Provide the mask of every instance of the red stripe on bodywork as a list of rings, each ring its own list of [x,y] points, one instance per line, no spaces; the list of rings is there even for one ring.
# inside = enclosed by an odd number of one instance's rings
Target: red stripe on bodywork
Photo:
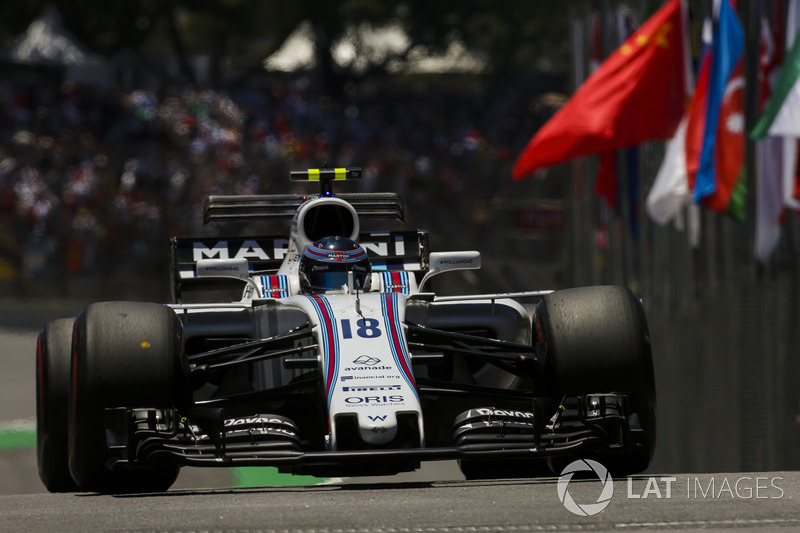
[[[391,283],[393,287],[391,292],[403,292],[401,274],[398,272],[391,272]]]
[[[399,324],[396,314],[394,298],[390,296],[386,296],[386,308],[390,323],[392,327],[390,328],[391,340],[394,346],[403,371],[415,389],[416,389],[415,380],[406,360],[405,353],[399,331],[397,331]]]
[[[269,280],[270,290],[270,297],[276,297],[280,298],[281,296],[280,279],[276,276],[270,276]]]
[[[323,319],[327,340],[327,345],[325,348],[327,352],[328,365],[326,370],[327,374],[326,379],[326,397],[329,397],[333,385],[333,381],[334,370],[336,363],[335,343],[332,319],[328,312],[323,299],[317,295],[309,296],[317,303],[320,314]],[[323,337],[323,342],[326,340]]]

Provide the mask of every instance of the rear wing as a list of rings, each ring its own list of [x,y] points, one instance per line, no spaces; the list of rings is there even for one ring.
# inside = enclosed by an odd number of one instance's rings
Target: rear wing
[[[299,207],[307,200],[306,196],[299,194],[286,194],[282,195],[212,195],[207,198],[204,208],[204,224],[219,221],[246,221],[294,217]],[[335,195],[353,206],[360,218],[371,218],[396,219],[404,222],[404,207],[400,196],[395,193],[348,193]]]
[[[173,303],[179,302],[183,292],[195,289],[212,289],[230,287],[231,280],[227,278],[197,277],[197,261],[203,259],[247,259],[249,272],[274,272],[280,267],[288,250],[289,239],[285,237],[258,236],[254,237],[211,238],[174,238],[170,239],[171,293]],[[428,268],[429,247],[427,231],[372,231],[359,233],[359,241],[368,253],[374,271],[406,271],[424,273]]]
[[[359,179],[364,175],[360,167],[340,168],[326,168],[319,169],[299,169],[291,170],[290,179],[295,182],[316,182],[320,184],[320,197],[335,196],[349,203],[360,217],[369,218],[392,218],[404,222],[404,207],[400,196],[395,193],[349,193],[334,195],[332,191],[332,182]],[[204,223],[216,221],[245,221],[294,217],[299,207],[308,200],[308,196],[300,194],[283,194],[279,195],[212,195],[207,198],[204,208]]]

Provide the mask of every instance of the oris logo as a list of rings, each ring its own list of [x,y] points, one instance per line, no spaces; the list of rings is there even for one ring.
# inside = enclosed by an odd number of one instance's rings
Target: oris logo
[[[352,405],[371,405],[393,403],[403,403],[405,398],[401,395],[390,395],[388,396],[385,395],[381,396],[353,396],[345,398],[345,402]]]

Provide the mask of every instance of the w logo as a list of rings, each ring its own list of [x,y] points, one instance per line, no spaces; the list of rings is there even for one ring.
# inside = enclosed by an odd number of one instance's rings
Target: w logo
[[[382,422],[386,420],[387,416],[388,415],[373,415],[368,417],[372,422],[376,422],[380,421]]]

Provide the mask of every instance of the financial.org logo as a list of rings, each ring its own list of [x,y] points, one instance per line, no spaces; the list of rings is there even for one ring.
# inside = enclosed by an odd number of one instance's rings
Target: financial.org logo
[[[591,516],[602,512],[609,504],[613,495],[613,480],[607,469],[599,462],[589,459],[579,459],[567,465],[561,473],[557,485],[558,497],[568,511],[580,516]],[[595,503],[588,503],[580,504],[575,501],[569,491],[569,484],[576,472],[593,472],[599,479],[602,485],[602,491]]]

